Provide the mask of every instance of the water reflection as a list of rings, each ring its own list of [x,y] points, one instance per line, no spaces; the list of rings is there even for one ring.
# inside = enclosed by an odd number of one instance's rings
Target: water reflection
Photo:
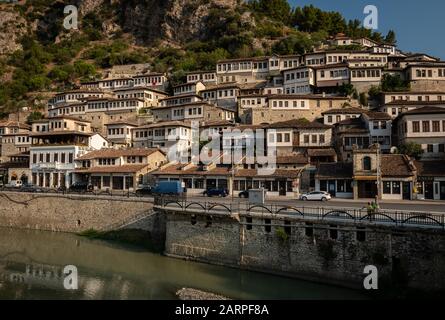
[[[173,259],[134,248],[101,241],[94,241],[68,234],[5,229],[0,229],[0,299],[175,299],[175,292],[182,287],[191,287],[224,295],[232,298],[247,299],[361,299],[366,297],[361,292],[269,275]],[[78,267],[78,290],[65,290],[63,284],[63,268],[69,264]]]

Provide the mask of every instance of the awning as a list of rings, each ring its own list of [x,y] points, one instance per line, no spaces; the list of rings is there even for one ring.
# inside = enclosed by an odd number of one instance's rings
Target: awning
[[[377,181],[377,177],[375,176],[354,176],[353,179],[359,181]]]

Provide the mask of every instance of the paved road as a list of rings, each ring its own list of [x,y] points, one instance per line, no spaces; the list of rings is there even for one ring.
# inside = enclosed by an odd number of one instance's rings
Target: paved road
[[[295,206],[320,207],[343,208],[362,208],[367,206],[367,200],[359,201],[334,199],[328,202],[307,202],[298,200],[273,198],[271,199],[267,199],[266,204],[270,205]],[[383,201],[379,204],[381,209],[396,210],[407,210],[445,213],[445,202],[437,201],[439,202],[405,201],[401,202],[393,201]],[[205,202],[215,202],[227,204],[232,202],[232,197],[222,198],[213,197],[211,198],[200,196],[190,196],[186,198],[190,201],[194,201],[202,203]],[[247,200],[234,197],[233,201],[237,203],[247,203]]]

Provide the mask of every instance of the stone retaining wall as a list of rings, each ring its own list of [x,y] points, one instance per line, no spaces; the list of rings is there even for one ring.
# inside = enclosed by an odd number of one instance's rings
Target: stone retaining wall
[[[108,230],[117,226],[126,224],[136,217],[147,215],[152,211],[153,203],[146,199],[133,198],[80,195],[62,195],[34,194],[7,192],[0,192],[0,227],[10,227],[50,231],[71,232],[75,233],[90,229],[101,230]]]

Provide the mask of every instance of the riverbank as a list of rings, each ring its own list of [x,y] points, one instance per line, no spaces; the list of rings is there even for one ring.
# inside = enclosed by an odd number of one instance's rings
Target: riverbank
[[[96,240],[105,240],[128,245],[137,246],[148,250],[155,253],[162,253],[164,249],[164,245],[154,240],[150,232],[145,230],[137,229],[124,229],[109,231],[100,231],[91,229],[78,233],[79,236],[85,237],[89,239]]]
[[[212,293],[199,290],[190,288],[182,288],[176,292],[176,294],[180,300],[230,300],[229,298],[219,295]]]

